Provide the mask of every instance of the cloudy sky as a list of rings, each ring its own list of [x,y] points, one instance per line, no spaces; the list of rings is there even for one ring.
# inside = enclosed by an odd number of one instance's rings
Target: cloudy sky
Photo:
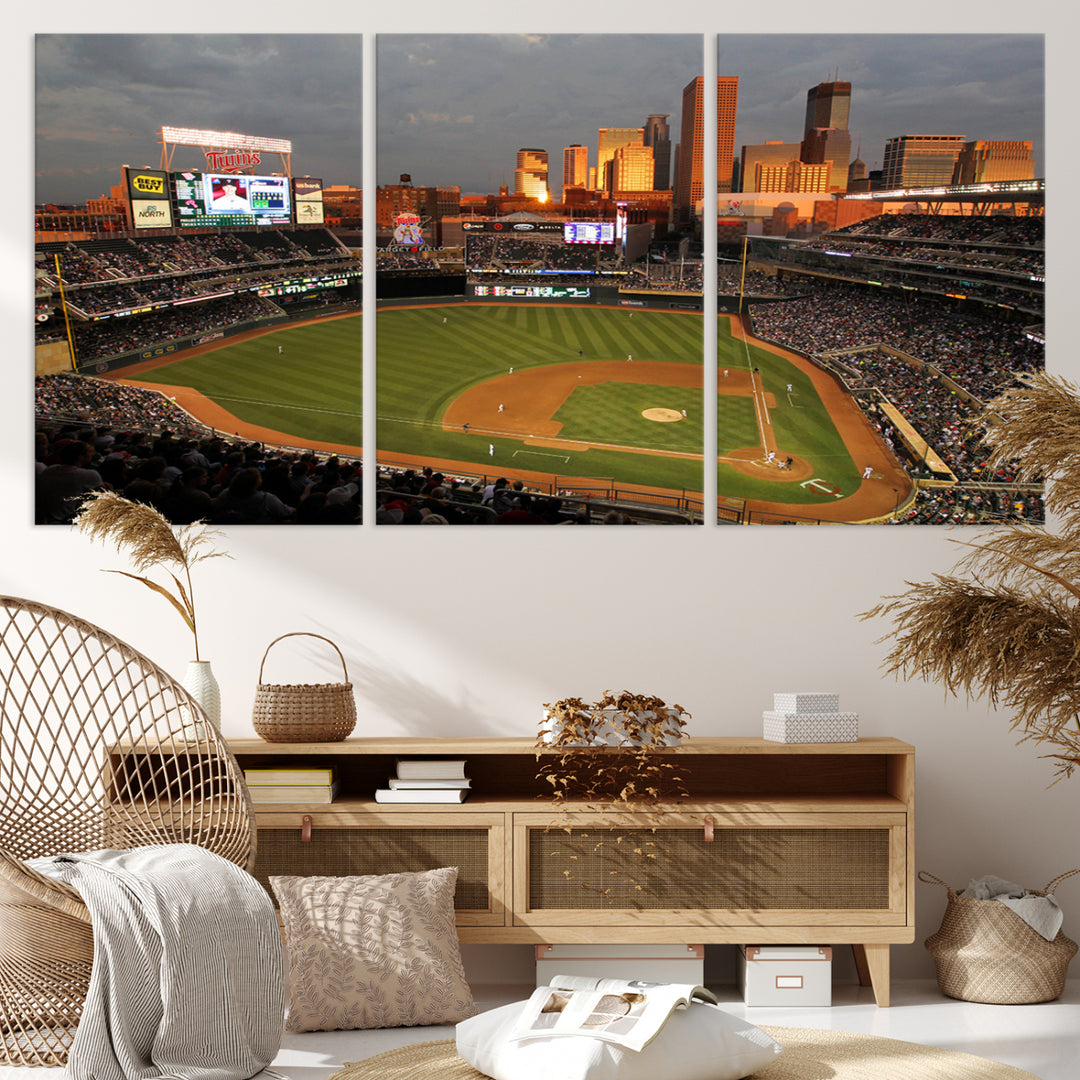
[[[293,173],[319,176],[329,183],[361,184],[362,40],[359,34],[299,34],[237,35],[105,34],[39,35],[35,41],[36,202],[79,202],[108,192],[119,180],[119,164],[159,165],[158,132],[163,124],[228,130],[293,140]],[[553,188],[560,181],[562,148],[576,141],[588,146],[594,164],[598,126],[639,126],[650,112],[669,113],[673,140],[678,139],[682,87],[707,68],[701,34],[389,34],[376,37],[377,135],[376,182],[393,183],[404,172],[417,184],[459,184],[464,192],[487,192],[512,181],[516,150],[524,145],[545,148],[551,156]],[[892,34],[788,35],[719,34],[715,71],[740,77],[736,145],[801,138],[807,88],[836,76],[853,84],[850,129],[868,167],[879,167],[886,138],[905,133],[959,134],[971,138],[1033,140],[1039,176],[1043,174],[1044,41],[1040,35]],[[195,151],[173,158],[177,168],[200,165]]]
[[[35,40],[36,126],[36,202],[78,202],[103,194],[120,181],[120,164],[159,166],[161,151],[159,133],[162,125],[221,130],[292,140],[292,174],[317,176],[327,183],[361,184],[362,42],[360,35],[291,34],[257,35],[90,34],[86,35],[38,35]],[[197,148],[177,150],[172,162],[177,169],[206,167]],[[282,171],[275,156],[270,172]]]
[[[553,189],[559,185],[562,149],[574,141],[587,145],[594,165],[599,126],[639,126],[650,112],[669,112],[673,140],[678,140],[682,87],[704,70],[703,39],[696,35],[381,35],[376,43],[378,103],[377,168],[379,184],[395,182],[399,173],[410,173],[415,184],[459,184],[465,192],[492,191],[501,181],[512,185],[516,150],[524,146],[548,149]],[[800,141],[808,88],[836,77],[852,83],[850,131],[869,168],[880,167],[886,139],[903,133],[956,134],[971,139],[1032,139],[1042,175],[1044,74],[1043,41],[1041,35],[824,35],[720,34],[715,73],[740,76],[735,147],[769,140]]]

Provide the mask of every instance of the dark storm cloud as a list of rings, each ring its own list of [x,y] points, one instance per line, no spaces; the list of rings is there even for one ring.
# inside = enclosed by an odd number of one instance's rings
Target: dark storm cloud
[[[224,130],[293,141],[292,173],[319,176],[329,183],[361,184],[362,45],[360,35],[143,35],[101,34],[97,35],[39,35],[35,40],[37,202],[78,202],[106,192],[120,180],[119,164],[158,166],[160,158],[159,130],[164,125]],[[197,149],[176,151],[175,166],[199,166]],[[280,171],[276,158],[269,171]]]
[[[409,172],[417,184],[459,184],[464,191],[492,191],[501,182],[512,184],[516,149],[527,145],[548,149],[554,187],[561,174],[561,150],[572,142],[587,144],[594,164],[598,126],[640,125],[650,111],[669,112],[673,142],[679,139],[682,87],[703,70],[702,39],[695,35],[381,35],[377,40],[378,129],[377,182],[393,183],[400,172]],[[735,147],[772,140],[796,142],[802,138],[807,89],[835,77],[852,83],[850,131],[868,167],[880,167],[887,138],[904,134],[957,134],[969,139],[1030,139],[1034,143],[1038,174],[1042,176],[1044,72],[1043,40],[1040,35],[894,34],[823,35],[733,34],[717,38],[717,74],[740,76]]]
[[[683,87],[703,70],[703,38],[698,35],[507,35],[443,34],[439,35],[379,35],[376,44],[377,116],[377,177],[380,184],[396,182],[399,173],[408,172],[416,184],[459,184],[464,192],[486,192],[513,181],[516,153],[523,146],[547,149],[554,186],[560,181],[562,148],[576,142],[590,147],[590,164],[594,164],[599,126],[641,126],[650,112],[670,113],[669,123],[677,125]]]

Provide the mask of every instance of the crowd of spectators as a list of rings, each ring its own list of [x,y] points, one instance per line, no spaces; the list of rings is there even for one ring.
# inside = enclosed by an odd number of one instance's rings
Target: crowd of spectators
[[[313,259],[341,259],[348,254],[327,231],[321,230],[311,233],[276,230],[269,234],[222,231],[179,236],[56,243],[41,245],[39,266],[51,279],[55,278],[54,251],[60,255],[61,275],[65,286],[113,282],[120,278],[140,279],[157,275],[170,275],[185,271],[208,271],[251,266],[273,262],[306,264]]]
[[[889,524],[967,525],[1012,522],[1042,523],[1044,514],[1041,496],[1028,489],[1005,487],[999,490],[972,487],[956,486],[949,488],[921,488],[911,506]]]
[[[313,264],[326,274],[339,267],[354,277],[361,266],[326,230],[297,231],[276,230],[269,233],[220,233],[41,244],[35,269],[37,308],[35,338],[37,345],[62,340],[67,334],[59,303],[59,290],[53,253],[60,252],[62,276],[79,358],[94,360],[186,336],[194,324],[200,332],[250,318],[281,313],[274,305],[253,299],[252,292],[262,286],[268,290],[296,273],[310,274]],[[165,317],[151,309],[168,307],[178,300],[205,299],[205,303],[173,308]],[[53,298],[42,295],[51,289]]]
[[[376,271],[423,271],[436,273],[441,271],[441,265],[437,259],[429,258],[409,250],[395,250],[379,249],[376,254]]]
[[[380,467],[377,472],[376,523],[382,525],[633,525],[639,523],[630,508],[605,505],[598,510],[588,500],[575,500],[530,489],[522,480],[499,477],[489,481],[451,475],[426,467],[419,469]]]
[[[989,474],[979,421],[983,405],[1015,382],[1016,376],[1043,368],[1044,346],[1027,336],[1021,324],[954,312],[951,308],[915,297],[900,298],[884,292],[835,283],[808,283],[808,294],[793,300],[751,307],[755,334],[805,353],[839,372],[896,457],[914,476],[931,477],[934,471],[908,449],[877,404],[883,399],[893,405],[937,454],[961,485],[948,493],[921,494],[907,521],[969,520],[980,514],[1042,520],[1042,500],[1037,494],[1025,493],[1006,499],[971,485],[1008,485],[1016,481],[1012,470],[1003,467]],[[913,359],[895,355],[893,348]]]
[[[841,350],[880,344],[892,346],[940,369],[977,398],[988,401],[1013,381],[1016,373],[1034,371],[1044,366],[1044,347],[1026,336],[1023,325],[956,311],[932,300],[843,284],[807,280],[799,297],[780,303],[751,306],[756,334],[817,358]]]
[[[798,245],[800,250],[834,251],[885,260],[904,260],[961,270],[966,268],[980,270],[988,269],[1027,277],[1034,275],[1041,276],[1045,274],[1045,252],[1041,249],[1010,248],[1003,245],[969,245],[961,246],[907,242],[902,239],[875,239],[841,238],[833,233],[806,241]]]
[[[250,294],[241,294],[182,307],[173,307],[139,317],[80,324],[76,330],[77,353],[80,365],[150,347],[156,344],[204,334],[253,320],[281,315],[280,309],[269,300]]]
[[[264,524],[279,523],[356,524],[361,520],[361,465],[308,451],[275,448],[218,433],[195,421],[161,393],[102,380],[64,374],[36,378],[36,521],[45,524],[69,523],[82,495],[104,487],[156,508],[177,525],[203,519],[215,524]]]
[[[1045,243],[1045,222],[1042,216],[973,215],[911,213],[879,215],[836,230],[837,234],[917,238],[1042,247]]]
[[[468,236],[466,247],[466,267],[471,270],[497,270],[509,272],[525,270],[541,270],[556,271],[577,270],[595,272],[610,271],[618,267],[618,259],[609,245],[566,244],[560,234],[537,234],[526,237],[516,234],[477,233]]]

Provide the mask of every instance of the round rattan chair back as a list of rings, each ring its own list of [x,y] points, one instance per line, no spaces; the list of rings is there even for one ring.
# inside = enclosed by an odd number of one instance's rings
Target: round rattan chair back
[[[255,832],[251,803],[238,764],[218,732],[179,683],[138,652],[101,628],[58,609],[23,599],[0,596],[0,816],[0,1064],[63,1066],[84,1001],[92,957],[91,918],[76,892],[35,872],[24,860],[68,852],[168,843],[195,843],[249,870],[254,860]]]

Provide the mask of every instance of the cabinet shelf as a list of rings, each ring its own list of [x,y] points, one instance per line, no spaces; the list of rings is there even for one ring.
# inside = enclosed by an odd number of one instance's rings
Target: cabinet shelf
[[[257,877],[286,873],[341,875],[459,866],[457,916],[460,939],[477,943],[659,943],[691,939],[697,943],[854,945],[861,980],[872,986],[880,1006],[889,1002],[889,945],[914,941],[914,747],[895,739],[877,736],[838,744],[781,744],[754,737],[693,738],[658,752],[676,759],[688,797],[652,807],[607,808],[573,802],[557,809],[550,800],[550,785],[538,778],[535,742],[526,738],[375,738],[316,744],[274,744],[253,738],[229,740],[241,767],[332,766],[342,792],[332,804],[254,803],[258,830]],[[472,787],[463,803],[375,803],[374,792],[394,774],[399,757],[465,759]],[[167,769],[171,750],[143,745],[138,768]],[[589,753],[619,754],[617,747]]]

